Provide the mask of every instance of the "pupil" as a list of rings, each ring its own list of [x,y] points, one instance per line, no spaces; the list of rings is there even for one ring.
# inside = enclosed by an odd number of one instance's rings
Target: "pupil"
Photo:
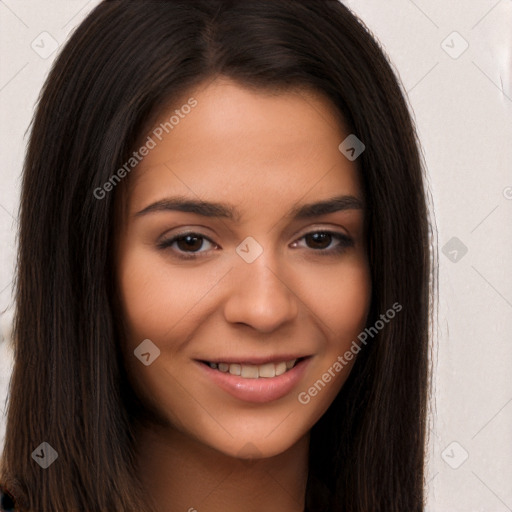
[[[330,239],[331,235],[327,233],[313,233],[315,234],[307,235],[312,238],[314,243],[320,243],[322,249],[323,248],[328,247],[330,242]],[[322,241],[327,243],[322,244]]]
[[[185,249],[185,250],[189,249],[194,251],[200,249],[202,244],[200,237],[195,236],[191,235],[187,235],[178,240],[178,245],[183,242],[186,244],[182,247],[179,248],[181,249]]]

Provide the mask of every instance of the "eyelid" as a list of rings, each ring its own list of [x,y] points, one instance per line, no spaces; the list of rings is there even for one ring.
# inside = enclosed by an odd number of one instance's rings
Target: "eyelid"
[[[303,230],[299,230],[296,235],[293,236],[296,238],[301,238],[306,235],[312,233],[320,232],[324,232],[336,234],[343,235],[350,238],[353,238],[345,227],[341,225],[323,224],[320,223],[316,225],[309,226]],[[340,232],[340,227],[345,232]]]
[[[325,232],[343,235],[350,238],[354,238],[350,234],[348,229],[341,225],[326,224],[318,223],[317,225],[313,225],[296,231],[293,235],[294,241],[308,234],[319,232]],[[170,231],[168,231],[160,237],[167,239],[165,241],[169,240],[171,238],[176,238],[192,234],[199,235],[204,238],[217,245],[210,237],[201,230],[208,229],[207,226],[199,225],[176,228],[180,231],[172,234],[169,238],[164,235]],[[341,228],[346,232],[337,232]],[[214,230],[214,236],[218,236]]]
[[[169,237],[164,237],[161,241],[157,242],[157,248],[164,250],[170,248],[170,246],[180,239],[190,235],[194,235],[199,238],[206,240],[213,245],[219,247],[219,245],[213,241],[210,237],[196,230],[189,230],[191,229],[176,233]],[[211,252],[212,251],[203,251],[195,253],[191,252],[187,253],[182,251],[180,254],[189,254],[188,258],[191,259],[190,255],[198,254],[198,257],[203,254]]]
[[[331,227],[327,228],[317,227],[309,227],[302,235],[296,236],[292,244],[296,244],[309,235],[321,233],[329,235],[338,240],[338,244],[334,248],[326,249],[319,249],[305,248],[321,256],[335,255],[343,252],[350,247],[354,246],[355,242],[354,238],[348,234],[341,232]],[[209,237],[197,230],[191,229],[186,229],[174,234],[170,238],[165,238],[157,243],[157,247],[162,250],[167,250],[177,241],[187,236],[192,235],[209,242],[218,248],[220,246]],[[173,251],[178,259],[187,260],[196,260],[200,258],[205,257],[216,249],[204,251]]]

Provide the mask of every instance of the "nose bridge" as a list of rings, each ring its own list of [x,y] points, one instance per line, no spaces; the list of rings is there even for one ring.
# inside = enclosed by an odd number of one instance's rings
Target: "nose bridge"
[[[237,248],[238,255],[235,259],[235,267],[231,273],[231,284],[225,310],[226,319],[231,322],[244,323],[248,324],[259,330],[273,330],[281,324],[294,318],[298,311],[297,299],[285,277],[279,269],[283,267],[282,262],[278,262],[272,249],[265,249],[253,240],[243,241]]]

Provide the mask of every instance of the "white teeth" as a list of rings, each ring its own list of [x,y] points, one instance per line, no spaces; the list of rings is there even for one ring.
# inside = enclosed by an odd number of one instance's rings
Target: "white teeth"
[[[282,362],[275,366],[275,375],[278,376],[284,374],[287,370],[286,366],[286,362]]]
[[[239,376],[241,375],[241,365],[239,364],[230,364],[229,367],[229,373],[234,375]]]
[[[274,377],[276,374],[276,366],[272,363],[266,363],[268,364],[261,365],[259,368],[259,377],[263,377],[268,378]]]
[[[234,363],[208,363],[211,368],[216,369],[224,373],[229,373],[236,376],[240,376],[243,378],[272,378],[281,375],[285,373],[294,367],[298,360],[294,358],[293,360],[280,362],[276,364],[272,363],[268,363],[261,365],[249,365]]]
[[[259,370],[258,366],[246,365],[241,365],[241,377],[246,378],[258,378],[259,376]]]

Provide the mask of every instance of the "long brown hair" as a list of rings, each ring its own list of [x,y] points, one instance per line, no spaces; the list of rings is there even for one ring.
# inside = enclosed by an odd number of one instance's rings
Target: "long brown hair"
[[[160,108],[201,82],[221,74],[246,87],[280,90],[307,86],[328,97],[346,125],[367,147],[358,159],[367,206],[367,231],[373,293],[368,325],[372,327],[394,302],[404,309],[374,335],[359,355],[347,381],[325,415],[312,427],[306,503],[307,512],[411,512],[423,510],[426,422],[429,388],[429,323],[433,293],[433,267],[425,177],[415,129],[402,89],[383,50],[362,22],[337,0],[160,0],[102,1],[76,29],[54,64],[39,98],[24,166],[21,199],[14,338],[15,361],[10,386],[5,440],[0,478],[22,510],[107,512],[152,511],[137,474],[131,398],[119,348],[112,246],[117,189],[99,199],[93,194],[127,161],[141,132]],[[45,470],[35,463],[31,453],[45,441],[59,454],[57,460]]]

